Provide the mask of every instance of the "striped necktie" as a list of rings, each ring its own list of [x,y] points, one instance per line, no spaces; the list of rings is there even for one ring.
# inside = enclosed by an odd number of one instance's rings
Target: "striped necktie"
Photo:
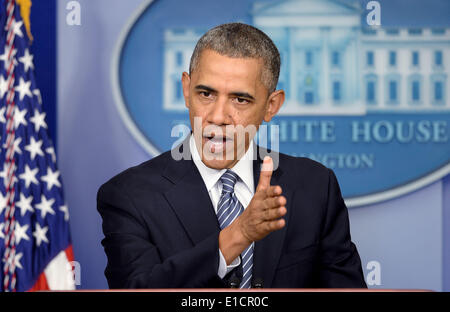
[[[220,179],[223,187],[221,196],[218,204],[217,215],[219,223],[221,229],[223,229],[229,225],[242,213],[244,209],[242,205],[238,200],[233,189],[238,178],[237,174],[228,169]],[[241,255],[241,260],[243,271],[243,275],[240,288],[250,288],[252,274],[253,260],[253,243],[245,249]]]

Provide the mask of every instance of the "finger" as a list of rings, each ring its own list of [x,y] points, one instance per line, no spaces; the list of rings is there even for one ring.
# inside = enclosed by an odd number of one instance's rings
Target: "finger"
[[[266,198],[264,201],[264,207],[267,209],[272,209],[278,207],[285,206],[286,204],[286,198],[283,196],[276,196],[278,197],[274,197]]]
[[[270,182],[273,170],[273,162],[271,158],[272,157],[266,156],[263,161],[263,163],[261,169],[260,176],[257,188],[257,192],[259,190],[266,189],[270,187]]]
[[[264,220],[266,221],[270,221],[278,219],[284,216],[287,212],[287,210],[285,206],[281,206],[283,207],[273,208],[275,209],[269,209],[264,212]]]
[[[270,221],[265,223],[266,227],[266,229],[268,232],[272,232],[280,229],[284,227],[285,225],[285,220],[283,219],[277,219],[279,220]]]
[[[279,186],[271,186],[267,191],[267,196],[269,197],[273,197],[278,196],[282,194],[282,188]]]

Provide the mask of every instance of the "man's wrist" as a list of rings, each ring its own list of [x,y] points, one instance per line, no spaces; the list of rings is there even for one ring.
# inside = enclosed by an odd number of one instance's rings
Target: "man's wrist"
[[[220,232],[219,237],[219,246],[220,250],[226,261],[227,265],[228,265],[242,253],[252,242],[248,240],[239,228],[239,223],[237,218],[231,225],[225,228]]]

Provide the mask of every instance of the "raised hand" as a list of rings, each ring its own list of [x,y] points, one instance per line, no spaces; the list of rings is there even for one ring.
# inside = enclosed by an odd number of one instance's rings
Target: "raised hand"
[[[280,229],[285,226],[285,220],[281,218],[286,214],[286,198],[282,195],[282,190],[280,186],[271,186],[270,182],[273,170],[273,162],[270,157],[266,157],[263,163],[257,188],[251,202],[241,215],[229,226],[223,229],[219,236],[219,247],[228,265],[245,250],[252,242],[260,240],[272,232]]]
[[[281,218],[286,214],[286,198],[280,194],[282,194],[282,190],[280,186],[271,186],[270,182],[273,170],[273,162],[271,158],[267,156],[264,160],[255,194],[249,205],[241,215],[240,217],[235,220],[237,227],[241,232],[243,236],[247,239],[249,243],[260,240],[270,233],[285,227],[285,220]]]

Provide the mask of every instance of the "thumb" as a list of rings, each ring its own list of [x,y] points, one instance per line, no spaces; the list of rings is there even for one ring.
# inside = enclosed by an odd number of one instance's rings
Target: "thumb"
[[[261,188],[266,189],[270,186],[270,182],[273,170],[273,161],[271,157],[267,156],[263,159],[263,163],[261,167],[261,169],[257,190],[260,190]]]

